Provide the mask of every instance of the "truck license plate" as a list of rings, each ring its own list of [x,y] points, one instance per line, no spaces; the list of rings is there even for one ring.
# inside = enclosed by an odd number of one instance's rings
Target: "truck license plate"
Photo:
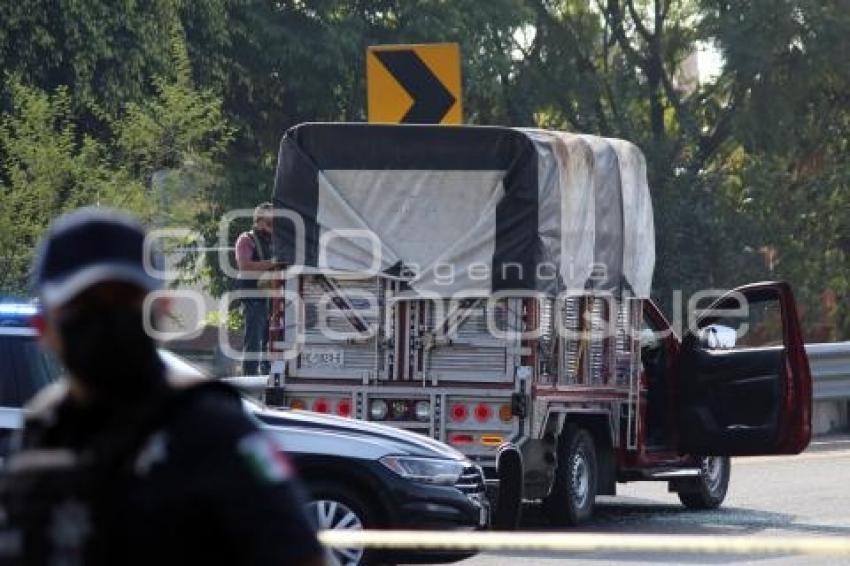
[[[344,353],[342,350],[324,349],[306,349],[302,354],[302,358],[306,364],[311,367],[340,368],[344,367]]]

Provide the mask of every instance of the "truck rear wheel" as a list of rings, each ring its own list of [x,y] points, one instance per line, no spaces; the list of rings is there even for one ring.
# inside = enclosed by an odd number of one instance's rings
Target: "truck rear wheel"
[[[715,509],[721,505],[727,493],[731,469],[730,457],[721,456],[702,457],[700,464],[701,473],[699,477],[687,480],[678,487],[678,495],[681,502],[689,509]]]
[[[555,477],[549,495],[544,499],[543,509],[552,524],[558,526],[575,526],[590,518],[593,513],[598,481],[598,470],[595,446],[592,437],[588,431],[573,425],[568,425],[559,439]]]

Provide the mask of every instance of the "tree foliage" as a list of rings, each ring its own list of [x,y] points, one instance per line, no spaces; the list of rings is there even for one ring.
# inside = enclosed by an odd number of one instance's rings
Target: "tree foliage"
[[[73,119],[70,96],[65,87],[51,94],[14,82],[9,86],[14,108],[0,120],[0,146],[2,150],[2,180],[0,184],[0,287],[8,291],[21,292],[25,290],[26,275],[34,249],[47,221],[63,211],[87,204],[111,205],[144,212],[145,204],[140,185],[110,166],[106,149],[100,141],[79,131]]]
[[[306,120],[365,120],[365,49],[374,44],[452,41],[462,45],[465,119],[470,123],[550,127],[631,139],[646,152],[655,208],[658,259],[653,292],[670,307],[674,290],[733,286],[753,279],[786,278],[795,285],[812,339],[850,338],[850,212],[848,151],[850,6],[846,0],[370,0],[162,0],[114,3],[101,0],[38,0],[0,5],[0,66],[10,74],[0,88],[3,218],[29,218],[29,229],[4,233],[2,243],[39,231],[42,218],[76,202],[95,202],[121,184],[164,223],[187,220],[210,236],[223,211],[248,207],[268,198],[279,139],[287,127]],[[699,79],[686,71],[698,52],[710,46],[721,54],[723,64],[717,76]],[[35,236],[1,252],[17,259]],[[213,277],[214,289],[223,290],[223,281]]]
[[[68,86],[59,86],[51,92],[27,83],[18,75],[8,75],[2,85],[9,107],[0,117],[0,286],[5,292],[26,293],[27,271],[38,240],[50,220],[65,211],[85,205],[109,206],[125,209],[160,225],[193,225],[212,199],[222,177],[220,161],[233,134],[224,116],[219,99],[208,89],[197,90],[193,85],[181,26],[174,22],[169,39],[172,63],[168,76],[151,76],[152,95],[127,103],[113,115],[74,99]],[[93,131],[86,128],[86,116],[98,115],[98,126]]]

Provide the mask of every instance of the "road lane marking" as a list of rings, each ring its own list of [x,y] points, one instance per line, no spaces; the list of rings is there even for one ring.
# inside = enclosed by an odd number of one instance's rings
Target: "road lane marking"
[[[349,530],[326,530],[319,533],[319,539],[327,546],[339,548],[361,547],[388,549],[505,551],[509,550],[573,552],[647,552],[660,553],[667,552],[701,554],[742,554],[771,555],[782,554],[850,556],[850,537],[751,536],[663,535],[572,533],[489,532],[374,530],[355,531]]]

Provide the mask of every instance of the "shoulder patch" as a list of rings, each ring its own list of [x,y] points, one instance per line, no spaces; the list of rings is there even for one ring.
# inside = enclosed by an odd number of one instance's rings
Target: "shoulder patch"
[[[256,431],[240,439],[237,445],[237,450],[239,454],[258,479],[266,483],[279,483],[289,480],[293,475],[293,469],[288,459],[277,444],[263,432]]]

